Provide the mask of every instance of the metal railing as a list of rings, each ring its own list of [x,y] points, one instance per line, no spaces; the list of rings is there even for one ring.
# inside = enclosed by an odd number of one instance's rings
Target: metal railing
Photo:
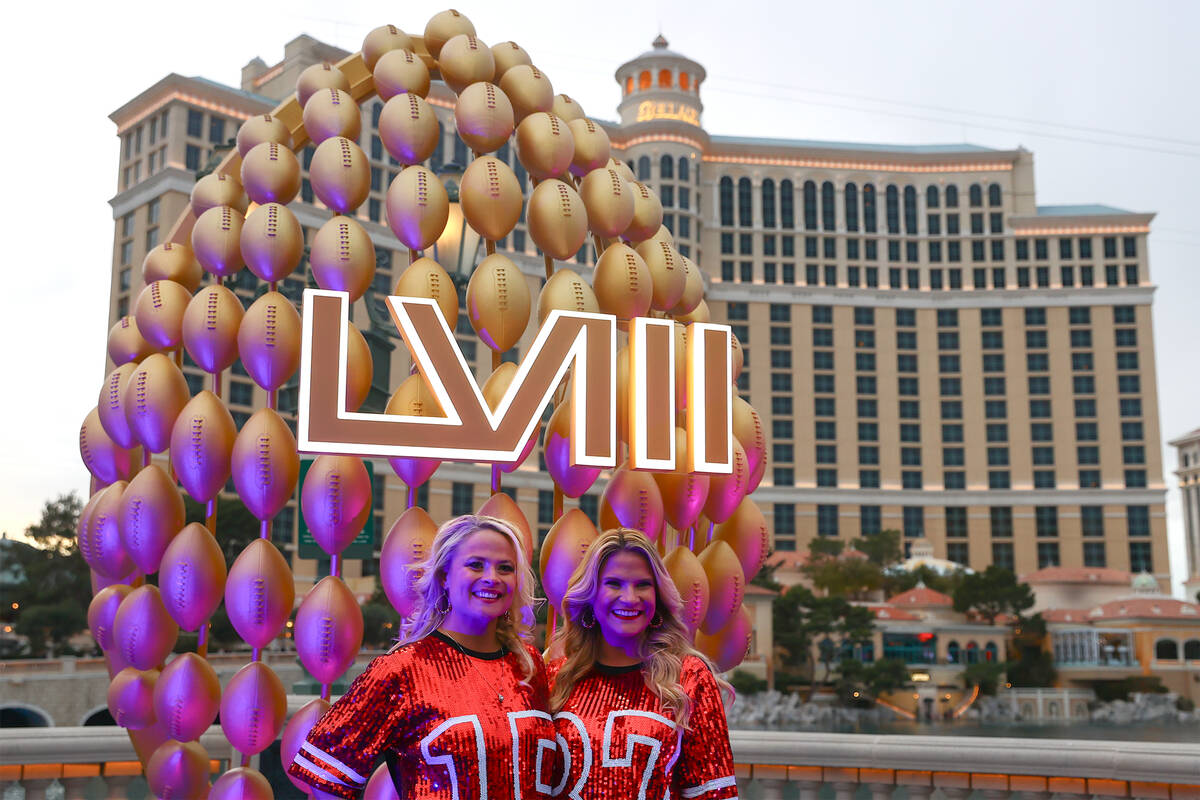
[[[736,730],[731,734],[740,792],[748,800],[780,800],[786,796],[812,800],[832,794],[835,800],[851,800],[864,789],[875,800],[888,800],[901,788],[907,800],[926,800],[936,793],[943,800],[963,800],[978,790],[984,799],[1067,800],[1068,796],[1192,800],[1200,799],[1200,744],[953,736],[839,734]],[[145,784],[132,746],[123,728],[87,727],[0,729],[0,792],[15,783],[24,789],[25,800],[41,800],[56,783],[62,787],[64,800],[100,796],[111,798],[145,795]],[[218,727],[212,727],[201,740],[219,772],[236,757]]]

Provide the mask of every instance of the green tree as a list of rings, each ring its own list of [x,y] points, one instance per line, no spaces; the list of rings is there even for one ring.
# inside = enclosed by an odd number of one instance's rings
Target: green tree
[[[810,552],[809,560],[800,568],[800,572],[808,577],[814,588],[824,591],[827,595],[859,600],[864,599],[870,592],[880,588],[884,582],[883,572],[878,565],[866,558],[822,555]]]
[[[873,704],[875,699],[884,693],[896,690],[909,682],[911,673],[902,659],[882,659],[868,664],[852,659],[843,659],[839,666],[839,676],[835,685],[838,697],[847,706],[868,707]]]
[[[1040,613],[1029,617],[1018,617],[1013,627],[1013,651],[1016,659],[1008,666],[1008,680],[1014,687],[1040,688],[1052,686],[1057,676],[1052,654],[1046,650],[1045,643],[1047,632],[1046,624]]]
[[[894,529],[888,529],[876,534],[853,540],[852,546],[867,555],[869,560],[880,567],[887,567],[899,562],[902,556],[901,539],[901,532]]]
[[[776,592],[782,590],[783,586],[775,578],[775,574],[780,565],[780,562],[772,562],[771,558],[775,553],[772,551],[767,554],[763,565],[750,581],[751,584],[772,590]]]
[[[807,676],[811,686],[814,681],[817,663],[823,666],[822,682],[827,682],[834,667],[841,659],[841,654],[854,644],[869,641],[874,627],[874,615],[869,608],[853,605],[841,597],[817,597],[803,585],[795,585],[774,600],[773,621],[775,641],[790,659],[789,667],[799,666]]]
[[[86,610],[81,608],[73,600],[64,600],[58,603],[43,605],[34,605],[23,609],[18,617],[15,629],[18,634],[28,638],[32,656],[36,657],[77,654],[75,650],[67,644],[67,640],[87,628]]]
[[[981,661],[970,665],[963,671],[961,676],[966,686],[978,686],[981,694],[990,696],[996,694],[1000,682],[1009,666],[1005,661]]]
[[[361,607],[364,626],[364,647],[376,649],[384,649],[389,648],[399,634],[400,617],[388,603],[368,602]]]
[[[1026,584],[1019,582],[1012,571],[992,564],[983,572],[965,575],[953,595],[955,612],[973,612],[984,619],[990,625],[994,625],[996,618],[1002,614],[1018,615],[1033,606],[1035,601],[1031,588]]]

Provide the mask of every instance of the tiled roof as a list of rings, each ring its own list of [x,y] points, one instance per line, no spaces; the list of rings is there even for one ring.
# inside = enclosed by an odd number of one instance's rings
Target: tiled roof
[[[1135,213],[1126,210],[1100,204],[1079,204],[1069,205],[1037,205],[1037,216],[1062,216],[1095,215],[1126,214]]]
[[[1091,621],[1088,615],[1088,609],[1049,609],[1041,612],[1043,619],[1048,623],[1087,623]]]
[[[1177,600],[1166,596],[1156,597],[1132,597],[1106,603],[1092,610],[1088,616],[1093,620],[1119,619],[1126,618],[1151,619],[1155,618],[1185,620],[1193,620],[1200,626],[1200,605]]]
[[[777,596],[778,592],[768,588],[752,583],[747,583],[744,589],[744,594],[747,595],[770,596]]]
[[[1001,152],[995,149],[966,143],[954,144],[890,144],[792,139],[731,136],[714,136],[710,138],[714,145],[754,145],[774,147],[797,147],[807,148],[911,154],[943,154]]]
[[[1034,584],[1065,583],[1076,583],[1129,586],[1132,577],[1130,572],[1109,568],[1081,567],[1066,567],[1057,566],[1044,568],[1022,577],[1023,582]]]
[[[954,601],[949,596],[923,586],[919,586],[894,596],[887,601],[889,605],[898,607],[902,606],[919,607],[952,606]]]
[[[895,621],[920,621],[920,617],[902,609],[895,608],[889,605],[870,605],[868,607],[874,614],[877,619]]]

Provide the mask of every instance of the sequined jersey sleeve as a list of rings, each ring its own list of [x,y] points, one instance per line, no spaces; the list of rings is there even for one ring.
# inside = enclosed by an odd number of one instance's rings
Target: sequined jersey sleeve
[[[405,666],[407,652],[402,649],[374,659],[348,690],[313,727],[288,771],[297,778],[332,795],[354,799],[361,794],[377,760],[389,745],[402,721],[406,720],[412,687]]]
[[[688,729],[683,732],[680,756],[672,776],[672,796],[689,800],[731,800],[738,797],[726,716],[720,689],[713,674],[699,658],[691,657],[685,663],[680,682],[693,703]]]

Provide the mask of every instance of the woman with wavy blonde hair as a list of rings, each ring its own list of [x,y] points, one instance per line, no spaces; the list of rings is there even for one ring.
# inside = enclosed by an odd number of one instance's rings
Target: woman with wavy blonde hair
[[[738,796],[723,700],[733,692],[716,673],[711,663],[691,645],[691,635],[681,620],[682,600],[654,544],[641,532],[621,528],[603,533],[590,547],[571,579],[562,604],[563,623],[555,635],[549,651],[566,655],[552,664],[553,682],[550,699],[558,736],[568,744],[557,789],[587,800],[603,797],[667,797],[707,800],[730,800]],[[635,744],[649,745],[651,752],[646,760],[633,758]]]
[[[511,525],[491,516],[471,515],[454,518],[439,529],[414,587],[418,599],[396,647],[376,659],[311,730],[288,772],[314,787],[314,796],[360,797],[377,759],[384,757],[399,797],[450,798],[486,796],[495,800],[535,799],[545,796],[541,790],[553,779],[551,764],[541,765],[540,743],[554,740],[554,728],[548,710],[548,676],[541,655],[525,641],[530,635],[534,581],[529,558]]]

